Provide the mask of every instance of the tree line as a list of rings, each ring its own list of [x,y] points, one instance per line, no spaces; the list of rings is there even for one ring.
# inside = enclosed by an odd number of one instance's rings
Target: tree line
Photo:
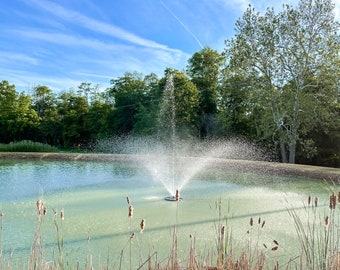
[[[101,92],[98,86],[88,82],[81,83],[77,89],[72,89],[56,94],[47,86],[39,85],[33,88],[29,94],[17,92],[15,86],[4,80],[0,84],[0,142],[7,143],[23,140],[32,140],[67,148],[82,146],[86,147],[93,141],[110,136],[132,135],[141,136],[167,136],[169,122],[158,117],[164,108],[165,88],[171,76],[174,90],[173,95],[176,113],[176,134],[182,138],[191,137],[200,139],[215,138],[242,137],[261,144],[274,153],[282,162],[310,164],[340,167],[340,93],[339,89],[340,75],[340,41],[338,33],[339,25],[334,16],[334,3],[329,0],[300,0],[297,6],[284,5],[282,11],[277,13],[269,7],[263,15],[250,6],[236,23],[236,35],[225,42],[225,50],[221,53],[207,47],[193,54],[184,70],[178,70],[167,68],[161,78],[153,74],[144,75],[136,72],[127,72],[121,76],[110,81],[110,87]]]

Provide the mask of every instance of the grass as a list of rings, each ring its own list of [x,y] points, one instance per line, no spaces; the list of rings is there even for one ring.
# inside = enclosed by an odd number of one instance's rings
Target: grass
[[[21,141],[7,144],[0,144],[0,152],[59,152],[58,148],[45,144],[38,142],[36,142],[25,140]]]
[[[338,224],[340,205],[340,193],[332,191],[329,198],[328,207],[321,210],[318,198],[308,197],[307,203],[303,203],[302,210],[288,203],[287,211],[293,220],[297,235],[297,242],[301,252],[280,266],[274,252],[282,248],[278,240],[266,237],[264,228],[268,226],[263,218],[250,217],[247,234],[244,238],[243,248],[239,251],[234,248],[233,231],[229,224],[229,207],[225,211],[220,198],[211,209],[217,213],[214,225],[216,245],[201,255],[196,249],[196,241],[195,236],[191,235],[186,258],[181,257],[183,250],[178,250],[178,213],[180,206],[179,194],[176,202],[176,222],[172,229],[171,248],[167,258],[160,258],[157,250],[143,256],[141,251],[145,246],[143,234],[147,234],[147,224],[144,218],[135,222],[133,211],[134,207],[129,197],[127,197],[127,214],[125,218],[129,220],[128,225],[130,233],[126,237],[126,241],[117,257],[112,259],[108,257],[104,263],[95,268],[93,264],[93,258],[88,249],[84,257],[86,257],[86,262],[83,267],[78,264],[74,265],[64,257],[63,223],[65,218],[64,208],[59,212],[52,210],[55,228],[56,250],[52,250],[52,258],[47,258],[47,252],[44,242],[44,220],[48,217],[43,197],[36,202],[37,212],[37,219],[36,228],[30,254],[30,258],[27,266],[17,266],[17,268],[25,268],[37,270],[48,269],[52,270],[67,269],[103,270],[118,269],[178,270],[182,269],[193,270],[263,270],[267,269],[306,270],[318,269],[329,270],[340,269],[340,258],[339,245],[340,237]],[[0,269],[15,270],[10,255],[6,262],[2,254],[2,221],[6,217],[4,213],[0,213]],[[139,248],[138,252],[130,247],[136,241]],[[89,233],[88,238],[88,245],[91,245],[91,237]]]

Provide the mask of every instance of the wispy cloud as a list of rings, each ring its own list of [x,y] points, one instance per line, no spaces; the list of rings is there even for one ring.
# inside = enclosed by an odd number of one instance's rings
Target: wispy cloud
[[[23,29],[11,29],[7,30],[12,33],[10,34],[15,34],[22,37],[26,39],[28,38],[48,42],[65,46],[75,46],[86,47],[98,50],[104,50],[119,51],[132,49],[133,47],[132,45],[112,44],[105,43],[105,42],[93,39],[85,38],[79,35],[73,35],[57,32],[50,32],[42,31],[30,28],[25,28]]]
[[[34,4],[33,5],[51,13],[55,16],[59,17],[70,22],[78,24],[78,25],[99,33],[114,37],[121,40],[140,46],[160,49],[173,51],[174,50],[165,45],[140,37],[123,29],[112,24],[109,24],[86,16],[80,13],[63,7],[55,3],[51,2],[47,0],[43,1],[37,0],[30,0],[26,3]]]
[[[37,65],[38,63],[38,59],[32,57],[21,53],[12,53],[8,51],[4,52],[0,51],[0,63],[5,63],[3,64],[10,63],[21,63],[23,62],[32,65]]]

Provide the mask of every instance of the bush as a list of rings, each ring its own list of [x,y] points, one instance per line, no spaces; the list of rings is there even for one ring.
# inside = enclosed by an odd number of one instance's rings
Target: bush
[[[0,144],[0,152],[59,152],[59,150],[55,147],[45,144],[38,142],[34,142],[25,140],[17,142],[13,143],[5,144]]]

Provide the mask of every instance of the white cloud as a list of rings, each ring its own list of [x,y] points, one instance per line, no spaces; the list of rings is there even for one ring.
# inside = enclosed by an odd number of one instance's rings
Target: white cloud
[[[0,50],[0,63],[4,63],[4,64],[8,63],[12,64],[18,62],[16,63],[21,63],[23,62],[32,65],[36,65],[38,64],[38,60],[37,59],[27,55],[20,53],[12,53],[8,51],[4,52],[1,52]]]
[[[168,51],[175,51],[172,49],[167,46],[138,36],[114,25],[103,22],[90,18],[79,13],[75,11],[67,9],[59,5],[46,0],[45,1],[35,0],[31,0],[27,2],[43,9],[63,19],[79,25],[93,31],[117,38],[118,39],[140,46],[152,48],[160,49]]]

